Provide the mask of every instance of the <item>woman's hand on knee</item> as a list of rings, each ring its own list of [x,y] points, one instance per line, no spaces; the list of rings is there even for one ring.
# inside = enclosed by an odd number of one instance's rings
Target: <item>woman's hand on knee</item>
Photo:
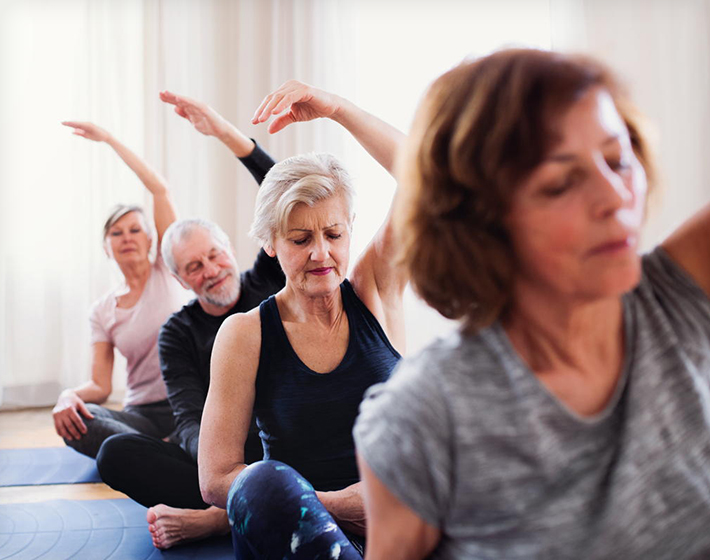
[[[88,430],[82,418],[82,414],[85,418],[93,419],[93,415],[89,410],[85,403],[77,394],[72,391],[65,391],[60,396],[53,410],[53,418],[57,434],[61,437],[70,440],[79,440]]]
[[[322,118],[334,118],[341,107],[343,98],[295,80],[289,80],[273,92],[266,96],[256,111],[252,120],[253,125],[264,122],[274,115],[280,115],[272,121],[268,128],[268,133],[274,133],[295,122],[302,122]],[[280,114],[289,109],[285,114]]]

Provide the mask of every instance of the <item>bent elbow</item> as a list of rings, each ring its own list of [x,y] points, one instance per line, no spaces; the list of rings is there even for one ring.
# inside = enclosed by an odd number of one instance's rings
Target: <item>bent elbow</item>
[[[221,508],[225,508],[226,496],[222,495],[221,489],[219,484],[217,478],[213,476],[206,475],[204,476],[200,476],[200,491],[203,501],[207,504],[216,506]]]

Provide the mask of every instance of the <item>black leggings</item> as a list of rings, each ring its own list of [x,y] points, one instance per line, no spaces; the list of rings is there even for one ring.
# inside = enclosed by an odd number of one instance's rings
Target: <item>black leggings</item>
[[[182,449],[179,445],[141,434],[122,434],[112,436],[104,441],[97,456],[97,466],[103,481],[112,488],[124,493],[139,503],[147,507],[163,504],[178,508],[205,509],[209,507],[202,499],[199,486],[197,465],[188,453]]]

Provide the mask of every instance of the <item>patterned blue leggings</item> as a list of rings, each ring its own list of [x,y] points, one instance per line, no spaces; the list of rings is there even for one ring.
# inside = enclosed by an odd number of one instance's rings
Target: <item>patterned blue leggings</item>
[[[281,462],[269,460],[254,463],[242,471],[235,479],[230,488],[227,505],[227,509],[237,560],[275,559],[304,560],[361,560],[362,556],[339,527],[318,499],[312,486],[298,472]]]

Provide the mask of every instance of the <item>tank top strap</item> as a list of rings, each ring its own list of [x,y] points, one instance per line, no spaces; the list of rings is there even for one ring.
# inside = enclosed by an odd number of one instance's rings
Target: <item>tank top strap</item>
[[[260,362],[259,369],[263,369],[268,370],[268,361],[276,356],[286,357],[289,353],[290,343],[285,332],[278,309],[275,295],[271,295],[268,299],[264,300],[259,306],[259,310],[261,322],[261,343]]]
[[[371,339],[376,339],[382,342],[397,358],[402,357],[392,345],[378,320],[367,307],[358,296],[349,280],[345,279],[341,284],[341,292],[343,299],[343,305],[348,318],[350,329],[350,337],[355,336],[361,338],[366,332]]]

